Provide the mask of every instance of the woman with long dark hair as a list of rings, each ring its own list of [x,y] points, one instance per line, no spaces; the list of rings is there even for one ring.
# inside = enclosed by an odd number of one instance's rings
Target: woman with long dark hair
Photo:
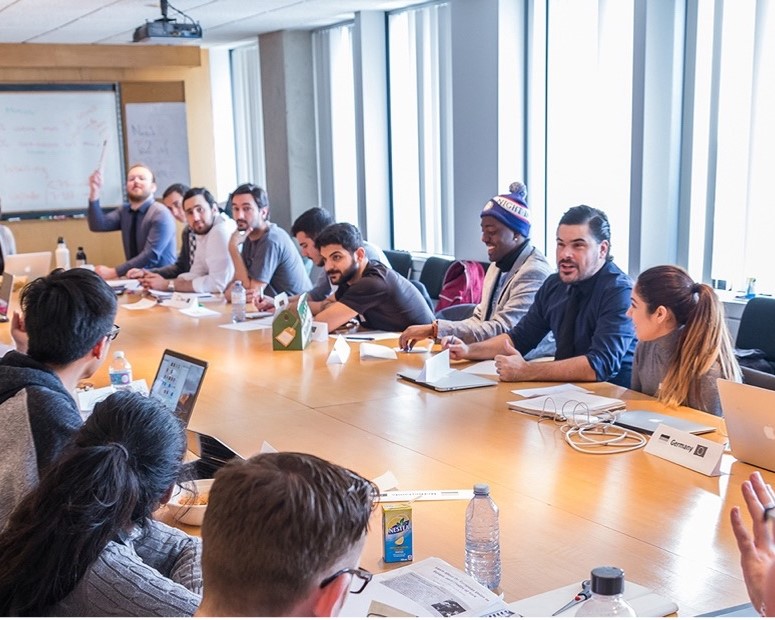
[[[0,615],[151,616],[192,615],[201,600],[201,540],[153,520],[152,514],[169,496],[179,472],[185,448],[185,435],[181,423],[157,401],[131,392],[117,392],[95,406],[94,411],[61,456],[42,477],[37,488],[27,495],[13,512],[7,527],[0,536]]]
[[[716,383],[717,377],[741,381],[741,373],[735,357],[732,342],[724,320],[723,308],[714,291],[706,284],[696,283],[683,268],[671,265],[664,265],[648,269],[640,274],[632,292],[632,303],[628,313],[635,326],[638,343],[635,353],[631,385],[632,389],[654,396],[670,407],[684,405],[721,416],[721,408]]]

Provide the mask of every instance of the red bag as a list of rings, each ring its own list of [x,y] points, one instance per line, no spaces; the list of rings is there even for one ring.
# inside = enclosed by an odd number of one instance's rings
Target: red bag
[[[483,267],[478,261],[464,260],[456,260],[450,265],[445,274],[435,311],[459,304],[468,303],[478,304],[481,300],[485,272]]]

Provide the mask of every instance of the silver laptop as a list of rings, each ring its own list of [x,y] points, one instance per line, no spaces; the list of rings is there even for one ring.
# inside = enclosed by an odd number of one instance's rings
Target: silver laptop
[[[614,424],[628,429],[637,431],[648,434],[653,434],[656,429],[660,424],[664,424],[678,430],[697,435],[717,431],[716,427],[699,423],[686,419],[657,412],[641,410],[632,410],[619,413]]]
[[[717,383],[732,455],[739,460],[764,469],[775,471],[775,391],[718,378]]]
[[[167,349],[163,353],[157,372],[150,389],[150,396],[159,400],[187,426],[193,412],[194,406],[198,397],[208,365],[206,361],[200,360],[178,352]]]
[[[423,370],[406,371],[397,373],[399,378],[442,392],[484,387],[497,385],[498,382],[479,375],[452,369],[450,372],[434,382],[421,381],[417,378]]]
[[[0,284],[0,322],[8,322],[11,311],[11,302],[13,289],[14,277],[12,274],[6,272],[2,274],[2,281]]]
[[[4,257],[5,265],[5,272],[9,273],[28,282],[40,277],[47,276],[51,270],[52,251],[44,251],[42,252],[22,253],[9,255]]]

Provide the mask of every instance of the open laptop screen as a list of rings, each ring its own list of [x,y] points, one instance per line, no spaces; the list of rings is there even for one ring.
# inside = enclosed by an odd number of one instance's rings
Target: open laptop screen
[[[163,354],[157,373],[150,390],[150,395],[158,399],[179,417],[187,427],[202,385],[203,379],[208,366],[207,362],[167,349]]]

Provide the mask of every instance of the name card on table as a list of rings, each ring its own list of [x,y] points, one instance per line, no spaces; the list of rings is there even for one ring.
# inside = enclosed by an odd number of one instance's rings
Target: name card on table
[[[720,465],[724,450],[724,445],[714,441],[702,438],[687,432],[678,430],[661,423],[656,429],[644,450],[645,452],[670,461],[708,476],[717,476],[721,474]]]

